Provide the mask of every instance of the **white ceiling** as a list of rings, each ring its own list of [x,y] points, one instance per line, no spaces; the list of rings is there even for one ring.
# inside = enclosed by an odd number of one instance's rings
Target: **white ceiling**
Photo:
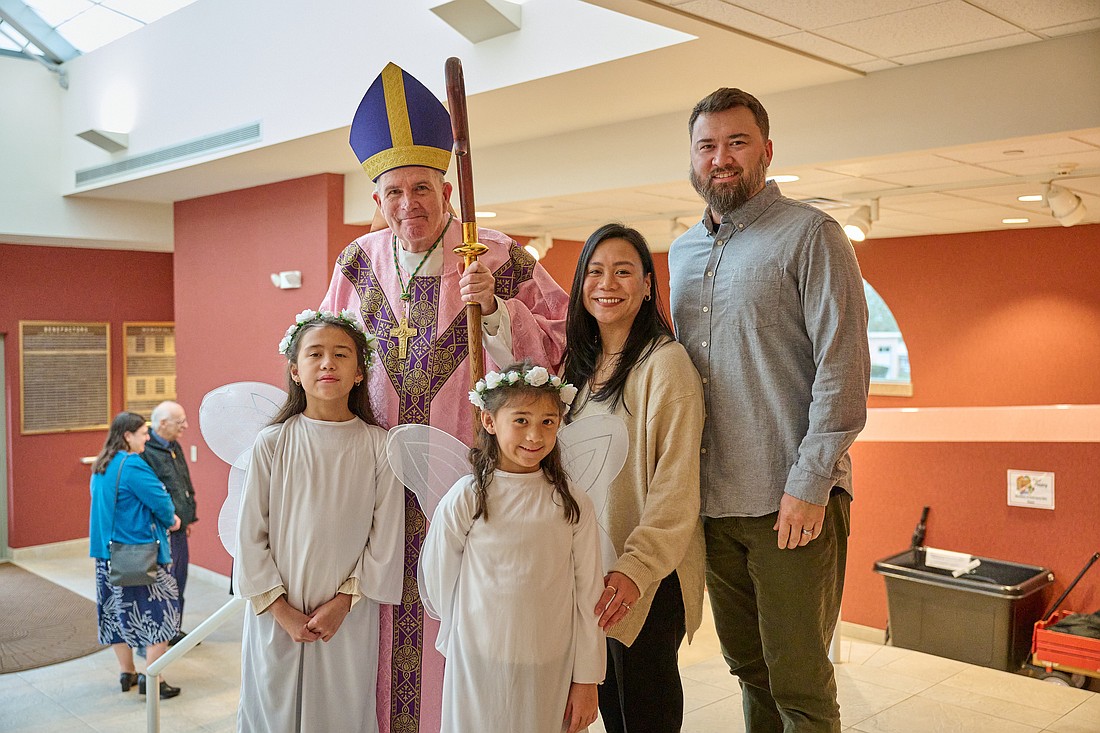
[[[1100,0],[681,0],[592,0],[596,4],[693,34],[697,41],[470,97],[470,113],[479,209],[492,209],[498,215],[481,223],[510,233],[582,240],[597,226],[613,218],[640,228],[656,249],[666,248],[676,228],[699,218],[703,206],[686,180],[686,142],[678,149],[675,173],[657,180],[611,175],[584,166],[590,131],[616,126],[628,130],[673,112],[684,119],[697,98],[719,86],[741,86],[762,97],[935,61],[1100,29]],[[1020,203],[1017,196],[1040,193],[1043,180],[1055,179],[1082,198],[1088,210],[1085,223],[1100,222],[1100,108],[1091,127],[1020,138],[986,139],[971,144],[784,167],[784,139],[776,139],[776,159],[770,174],[797,174],[801,180],[780,186],[786,194],[799,199],[832,200],[822,205],[842,222],[858,206],[879,199],[879,214],[870,238],[922,235],[1059,225],[1041,203]],[[77,195],[151,201],[174,201],[321,172],[337,172],[363,178],[346,144],[346,129],[96,188]],[[540,177],[542,170],[523,166],[524,152],[511,165],[476,167],[482,149],[527,151],[553,136],[569,136],[576,152],[576,180],[533,196],[523,195],[531,186],[510,186],[498,179]],[[638,150],[636,141],[623,145],[623,167],[643,166],[653,151]],[[1072,85],[1069,70],[1051,70],[1051,83]],[[352,221],[369,220],[369,210],[349,215]],[[1028,218],[1027,224],[1002,224],[1004,218]],[[950,110],[938,110],[936,116],[950,118]]]

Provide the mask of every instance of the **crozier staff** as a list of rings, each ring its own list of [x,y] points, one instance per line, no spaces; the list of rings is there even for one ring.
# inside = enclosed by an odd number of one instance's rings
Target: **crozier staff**
[[[502,233],[480,228],[476,236],[489,250],[466,269],[453,250],[461,241],[461,227],[447,211],[452,185],[443,179],[450,161],[453,138],[448,111],[420,82],[392,63],[371,84],[358,108],[351,127],[351,144],[366,173],[377,183],[374,198],[388,227],[356,239],[340,255],[322,307],[329,310],[351,309],[358,312],[366,329],[377,337],[378,364],[368,374],[372,406],[382,427],[405,423],[429,424],[449,432],[469,446],[473,437],[467,398],[469,385],[466,301],[477,301],[483,314],[482,337],[490,370],[514,362],[513,353],[556,369],[564,354],[566,294],[522,247]],[[438,732],[444,659],[434,648],[439,623],[425,616],[416,590],[416,568],[427,523],[412,493],[406,491],[405,593],[400,604],[383,609],[380,657],[379,712],[381,731]]]

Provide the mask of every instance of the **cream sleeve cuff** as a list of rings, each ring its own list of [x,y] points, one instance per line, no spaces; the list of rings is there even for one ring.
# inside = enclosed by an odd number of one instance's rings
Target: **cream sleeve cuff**
[[[252,597],[249,599],[255,614],[259,615],[263,613],[281,596],[286,594],[285,586],[280,585],[268,591]]]
[[[351,608],[354,608],[355,604],[362,598],[362,595],[358,578],[352,577],[344,581],[338,589],[337,593],[351,595]]]

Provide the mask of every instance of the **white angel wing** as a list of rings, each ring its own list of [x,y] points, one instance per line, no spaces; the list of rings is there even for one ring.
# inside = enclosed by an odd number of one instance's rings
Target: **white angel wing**
[[[252,455],[252,447],[260,431],[270,423],[286,400],[286,392],[269,384],[254,382],[238,382],[215,388],[204,397],[199,409],[199,426],[205,442],[218,457],[231,465],[227,496],[219,514],[218,529],[221,542],[231,556],[235,556],[237,527],[246,471]]]
[[[440,500],[459,479],[473,472],[468,460],[468,446],[444,431],[425,425],[406,424],[390,428],[387,446],[387,454],[390,465],[399,480],[415,494],[426,517],[430,520]]]
[[[605,572],[609,570],[618,558],[610,537],[606,514],[609,486],[625,464],[629,446],[629,439],[625,421],[621,417],[607,414],[586,416],[566,426],[558,432],[558,443],[561,449],[564,467],[573,483],[587,492],[593,502],[600,527],[600,540]]]

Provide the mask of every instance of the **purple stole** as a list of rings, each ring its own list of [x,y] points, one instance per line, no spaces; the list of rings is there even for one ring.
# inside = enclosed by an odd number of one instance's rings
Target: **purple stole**
[[[443,391],[449,396],[437,407],[447,412],[435,424],[469,443],[470,408],[465,398],[468,387],[466,312],[461,303],[449,323],[440,324],[440,313],[448,310],[445,297],[441,302],[442,284],[455,256],[446,248],[443,276],[413,278],[408,325],[418,332],[408,339],[406,359],[399,359],[399,339],[390,332],[399,325],[405,304],[398,299],[391,272],[377,273],[373,262],[359,245],[346,248],[336,264],[361,300],[361,315],[368,331],[377,336],[375,363],[371,366],[372,378],[383,370],[397,397],[397,412],[387,415],[378,403],[381,392],[372,382],[372,405],[385,428],[398,424],[430,424],[433,399]],[[417,566],[428,523],[412,492],[406,488],[406,538],[403,601],[392,608],[392,619],[383,618],[379,655],[381,667],[388,652],[390,665],[389,690],[384,689],[383,673],[379,675],[379,704],[389,704],[388,715],[382,706],[378,710],[381,733],[420,733],[439,729],[440,679],[428,691],[439,697],[428,708],[422,705],[423,684],[422,670],[426,620],[417,587]],[[505,301],[516,297],[522,284],[532,279],[536,261],[513,241],[507,249],[508,257],[494,271],[496,294]],[[456,413],[467,423],[466,431],[456,431],[452,426]],[[454,375],[461,389],[446,383]],[[461,393],[462,401],[458,405],[449,397]],[[393,270],[392,261],[380,266]],[[393,297],[386,295],[387,283]],[[436,630],[437,622],[427,619]]]

